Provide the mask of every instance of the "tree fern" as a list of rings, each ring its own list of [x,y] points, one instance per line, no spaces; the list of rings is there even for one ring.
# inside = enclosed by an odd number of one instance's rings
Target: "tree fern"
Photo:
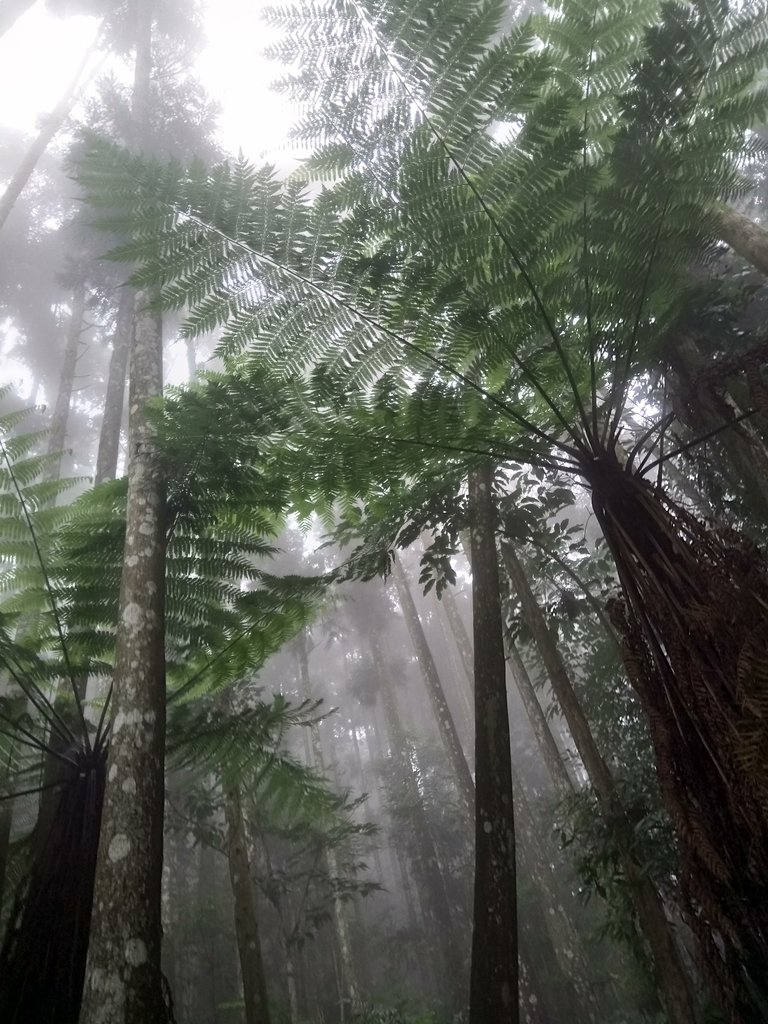
[[[754,757],[762,733],[753,708],[755,650],[765,648],[764,571],[757,556],[731,535],[714,534],[650,491],[641,469],[622,465],[616,451],[632,377],[675,324],[686,298],[690,263],[704,261],[717,234],[717,205],[744,192],[743,165],[757,149],[748,129],[767,113],[766,93],[758,78],[766,66],[768,19],[762,3],[735,8],[711,2],[589,5],[566,1],[525,25],[501,30],[503,7],[494,3],[380,4],[353,1],[277,9],[292,39],[280,52],[300,54],[300,68],[285,85],[310,110],[296,137],[319,145],[316,167],[339,180],[313,205],[294,183],[280,188],[273,174],[238,164],[205,174],[152,166],[101,150],[83,177],[90,196],[132,239],[117,255],[139,261],[138,283],[159,282],[164,303],[191,305],[189,331],[223,325],[223,354],[247,350],[294,376],[311,375],[317,416],[337,411],[350,394],[387,443],[445,445],[437,431],[452,414],[455,447],[475,456],[518,459],[579,474],[592,490],[593,506],[618,566],[626,600],[613,611],[625,637],[627,663],[652,719],[669,725],[674,742],[661,729],[654,735],[663,778],[678,780],[665,792],[687,852],[683,878],[709,963],[734,1021],[750,1001],[736,968],[724,964],[713,931],[736,937],[733,955],[755,982],[765,922],[747,909],[765,903],[758,870],[738,857],[725,869],[714,854],[719,831],[741,836],[742,852],[763,843],[766,776]],[[393,418],[409,424],[409,437],[393,435]],[[658,445],[668,430],[667,422],[645,440]],[[729,896],[718,896],[722,870],[727,870]],[[740,622],[722,616],[723,594]],[[745,764],[750,772],[751,797],[742,788]],[[340,417],[342,436],[356,428]],[[736,678],[752,680],[734,692]]]

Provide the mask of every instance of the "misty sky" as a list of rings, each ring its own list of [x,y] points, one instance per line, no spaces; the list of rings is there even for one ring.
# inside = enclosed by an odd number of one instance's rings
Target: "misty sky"
[[[263,59],[261,52],[270,40],[267,27],[260,18],[259,12],[266,0],[211,0],[206,5],[206,32],[208,44],[195,70],[209,92],[221,105],[221,138],[225,147],[235,153],[241,148],[250,157],[257,158],[266,151],[272,153],[283,145],[290,114],[280,97],[269,90],[268,83],[280,74],[279,68]],[[54,107],[96,31],[95,19],[83,17],[56,18],[48,14],[43,2],[36,3],[0,41],[0,94],[2,100],[1,122],[30,133],[35,130],[36,120]]]

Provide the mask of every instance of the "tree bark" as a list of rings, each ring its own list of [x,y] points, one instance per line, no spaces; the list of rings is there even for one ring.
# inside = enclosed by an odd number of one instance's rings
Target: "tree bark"
[[[557,646],[529,584],[523,567],[512,545],[505,541],[501,546],[503,561],[511,583],[521,602],[522,614],[538,648],[556,696],[596,795],[613,827],[624,873],[633,898],[639,927],[650,949],[656,983],[672,1024],[695,1024],[696,1017],[690,982],[664,912],[662,901],[653,883],[635,859],[631,849],[631,829],[610,772],[600,753]]]
[[[134,312],[135,292],[125,286],[120,293],[114,331],[112,352],[110,360],[102,423],[100,434],[94,481],[96,484],[116,478],[124,400],[126,372],[134,334]]]
[[[262,958],[260,933],[253,889],[251,881],[244,819],[240,797],[237,786],[225,788],[225,812],[227,827],[227,851],[230,879],[234,901],[235,927],[243,987],[246,1024],[270,1024],[265,976]]]
[[[502,616],[495,535],[496,531],[492,470],[489,465],[469,473],[473,615],[476,740],[476,854],[469,1024],[517,1024],[519,1017],[519,989],[514,815]]]
[[[744,215],[729,207],[723,207],[718,212],[718,234],[721,240],[726,242],[734,251],[763,274],[768,276],[768,231]]]
[[[161,970],[161,895],[163,844],[165,723],[165,582],[166,536],[165,474],[157,453],[146,404],[162,393],[162,332],[160,316],[150,308],[154,295],[145,290],[137,296],[136,336],[131,360],[129,410],[129,454],[126,532],[113,677],[112,720],[108,775],[96,876],[93,918],[85,998],[81,1024],[165,1024],[169,1019]],[[148,125],[148,96],[152,51],[153,3],[143,0],[137,6],[137,43],[133,117],[138,126]]]
[[[416,609],[405,574],[399,562],[394,562],[393,575],[409,635],[411,639],[428,696],[454,775],[458,791],[463,803],[468,819],[472,819],[475,803],[475,786],[461,744],[452,715],[447,703],[439,674]]]

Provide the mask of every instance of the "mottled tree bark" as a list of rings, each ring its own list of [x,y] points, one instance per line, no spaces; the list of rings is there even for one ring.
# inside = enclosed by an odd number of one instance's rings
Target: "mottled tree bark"
[[[115,479],[117,469],[127,367],[134,336],[134,312],[135,294],[132,289],[125,287],[120,290],[107,382],[102,423],[99,440],[94,483]]]
[[[161,318],[151,307],[154,295],[146,290],[137,294],[135,340],[130,365],[128,485],[126,531],[113,676],[112,717],[108,773],[95,887],[94,906],[85,995],[81,1024],[166,1024],[169,1018],[161,970],[161,892],[163,847],[165,720],[165,578],[166,540],[165,478],[147,411],[148,402],[161,394],[163,357]],[[137,43],[133,106],[134,123],[141,127],[148,123],[153,7],[151,0],[141,0],[137,6]]]
[[[476,743],[476,811],[475,820],[476,854],[469,1024],[517,1024],[519,1017],[517,912],[514,815],[502,616],[496,543],[496,519],[492,492],[493,474],[489,465],[469,473],[473,615]]]
[[[672,1024],[695,1024],[696,1017],[690,981],[665,914],[661,897],[650,879],[634,857],[631,847],[631,829],[610,771],[599,750],[556,643],[528,581],[523,567],[512,545],[504,541],[502,551],[505,569],[521,603],[522,615],[533,637],[547,672],[554,692],[596,795],[613,827],[624,873],[633,898],[638,924],[650,950],[657,987]]]
[[[458,791],[469,820],[473,817],[475,800],[474,783],[461,744],[450,709],[447,703],[441,680],[416,609],[405,574],[398,561],[394,563],[393,575],[409,635],[414,649],[430,703],[437,722],[439,731],[454,774]]]
[[[235,927],[243,987],[246,1024],[270,1024],[266,984],[261,949],[261,942],[253,888],[251,881],[244,820],[240,796],[236,786],[225,789],[225,811],[227,827],[227,850],[230,880],[234,899]]]

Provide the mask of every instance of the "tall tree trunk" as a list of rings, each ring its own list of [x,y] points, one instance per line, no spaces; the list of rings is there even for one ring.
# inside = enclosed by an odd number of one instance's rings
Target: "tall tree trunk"
[[[557,646],[529,584],[523,567],[512,545],[503,541],[501,547],[504,564],[511,583],[520,599],[523,617],[533,637],[551,682],[552,687],[593,787],[608,819],[612,823],[624,873],[633,898],[639,927],[649,947],[657,986],[672,1024],[695,1024],[694,1002],[690,982],[665,914],[662,901],[655,887],[633,855],[631,847],[631,829],[610,772],[600,753]]]
[[[450,588],[446,588],[440,596],[440,600],[451,629],[454,640],[466,675],[470,685],[474,690],[474,678],[473,653],[470,638],[458,607],[455,596]]]
[[[135,292],[127,286],[120,290],[108,375],[102,424],[100,433],[94,481],[96,484],[115,478],[117,469],[120,435],[122,423],[126,374],[134,333],[134,314]]]
[[[428,696],[454,775],[459,794],[463,802],[468,819],[472,819],[475,802],[475,787],[444,692],[441,680],[416,609],[405,574],[400,564],[396,561],[393,567],[393,575],[409,635],[415,651]]]
[[[69,418],[77,363],[81,338],[84,330],[83,324],[85,312],[86,291],[84,282],[80,280],[73,290],[72,301],[72,310],[67,330],[58,390],[52,418],[47,448],[49,453],[58,453],[58,458],[46,468],[46,479],[55,480],[60,476],[62,452],[65,446],[68,422]]]
[[[573,793],[574,787],[537,695],[529,674],[516,645],[512,639],[508,639],[506,645],[509,661],[511,675],[521,699],[539,750],[555,789],[559,796],[564,797]]]
[[[520,782],[513,770],[515,793],[518,846],[521,866],[532,882],[540,900],[543,922],[549,937],[553,953],[562,975],[557,987],[562,988],[572,1007],[572,1019],[576,1021],[595,1021],[601,1018],[600,1007],[590,980],[590,970],[583,953],[583,942],[576,929],[572,919],[557,891],[550,853],[540,835],[540,829]]]
[[[128,486],[125,547],[116,638],[109,767],[96,876],[93,920],[82,1024],[166,1024],[169,1018],[161,971],[161,894],[163,843],[165,722],[165,582],[166,536],[165,477],[157,452],[146,404],[162,392],[162,333],[160,316],[150,308],[154,295],[146,290],[137,296],[136,337],[131,359]],[[137,44],[133,107],[134,122],[146,130],[152,49],[153,3],[143,0],[137,6]]]
[[[227,827],[227,852],[230,878],[234,902],[236,936],[243,987],[246,1024],[270,1024],[265,975],[263,966],[259,928],[247,849],[246,834],[240,795],[236,786],[225,788],[225,812]]]
[[[469,474],[473,616],[476,743],[475,748],[476,770],[476,853],[469,1023],[474,1024],[517,1024],[519,1017],[517,914],[514,815],[502,616],[499,583],[492,468],[488,465]]]
[[[0,200],[0,231],[11,213],[15,204],[32,175],[41,157],[66,120],[75,101],[82,77],[96,47],[96,43],[92,43],[87,49],[79,65],[75,74],[55,108],[46,118],[36,138],[29,147]],[[3,8],[0,8],[0,35],[3,29]]]
[[[369,632],[368,637],[380,694],[390,736],[391,758],[395,763],[411,816],[413,827],[412,833],[416,851],[411,864],[429,932],[435,940],[442,963],[442,980],[455,1007],[462,1008],[466,1001],[462,983],[464,973],[460,948],[456,940],[455,920],[449,902],[433,834],[426,817],[421,796],[413,772],[408,751],[408,744],[397,705],[396,697],[390,676],[386,668],[380,637],[374,632]]]
[[[352,945],[346,911],[342,900],[334,889],[333,906],[333,917],[340,958],[341,980],[345,993],[345,998],[356,999],[361,998],[352,951]],[[307,641],[307,634],[304,630],[296,640],[297,659],[304,698],[310,701],[313,697],[309,672]],[[325,768],[321,740],[317,723],[313,723],[310,727],[314,766],[323,774]],[[339,874],[338,858],[334,849],[329,847],[324,850],[324,857],[328,873],[331,878],[336,878]]]
[[[724,207],[718,213],[718,233],[721,240],[726,242],[733,250],[763,274],[768,276],[768,231],[744,215],[729,207]]]

